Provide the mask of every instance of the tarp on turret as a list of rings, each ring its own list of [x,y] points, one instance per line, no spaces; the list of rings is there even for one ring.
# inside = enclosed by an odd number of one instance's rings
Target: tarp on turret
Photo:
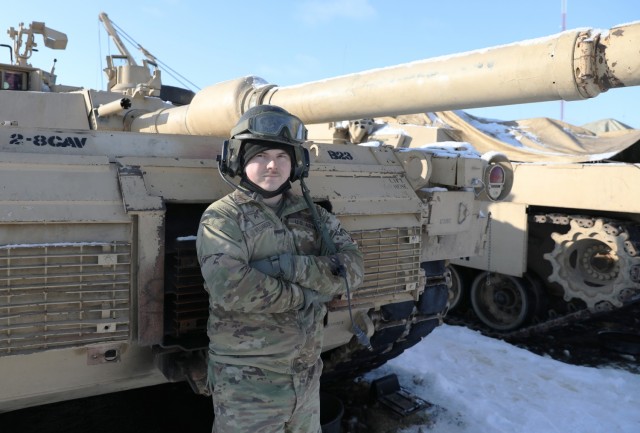
[[[585,128],[548,118],[538,118],[510,121],[504,121],[473,116],[463,111],[446,111],[405,116],[400,116],[396,119],[399,123],[443,127],[453,141],[461,141],[470,143],[480,153],[495,151],[504,153],[510,160],[520,162],[591,162],[611,159],[625,151],[636,154],[640,152],[629,152],[631,146],[640,147],[640,129],[620,129],[597,133]],[[625,161],[639,163],[640,160]]]

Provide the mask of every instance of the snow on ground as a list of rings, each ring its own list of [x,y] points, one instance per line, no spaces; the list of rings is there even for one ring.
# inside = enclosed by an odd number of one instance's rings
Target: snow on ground
[[[513,433],[640,433],[640,375],[617,369],[574,366],[534,354],[499,340],[489,338],[464,327],[441,325],[420,343],[378,369],[368,374],[365,379],[371,380],[390,374],[396,374],[402,387],[422,398],[447,410],[434,412],[435,426],[414,426],[401,431],[405,433],[494,433],[498,432]]]

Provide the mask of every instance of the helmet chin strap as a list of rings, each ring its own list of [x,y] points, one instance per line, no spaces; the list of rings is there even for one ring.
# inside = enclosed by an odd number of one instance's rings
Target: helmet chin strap
[[[285,182],[277,189],[273,191],[268,191],[262,188],[248,179],[244,173],[241,179],[240,185],[251,191],[259,194],[265,198],[271,198],[281,194],[291,188],[291,184],[289,180]]]

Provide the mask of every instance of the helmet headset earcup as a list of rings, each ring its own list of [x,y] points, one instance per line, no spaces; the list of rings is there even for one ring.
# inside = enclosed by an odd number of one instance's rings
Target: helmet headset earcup
[[[310,164],[310,158],[308,149],[300,145],[294,147],[294,151],[295,161],[292,161],[292,172],[290,177],[290,181],[293,182],[309,176],[308,175]]]
[[[240,151],[242,144],[242,140],[230,139],[223,141],[222,154],[218,159],[220,171],[224,174],[230,177],[234,177],[240,175],[242,171],[240,156]]]

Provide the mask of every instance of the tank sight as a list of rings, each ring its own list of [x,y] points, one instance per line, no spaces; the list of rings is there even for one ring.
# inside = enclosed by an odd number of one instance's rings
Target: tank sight
[[[26,62],[31,56],[34,48],[38,46],[34,39],[34,35],[41,34],[44,39],[45,46],[52,49],[65,49],[68,40],[65,34],[47,27],[44,22],[34,22],[30,24],[28,28],[24,28],[24,23],[20,23],[17,31],[12,26],[7,32],[9,36],[14,42],[14,46],[13,50],[16,61],[16,65],[23,66],[31,66]],[[20,52],[23,42],[23,38],[27,38],[24,42],[24,50]]]

